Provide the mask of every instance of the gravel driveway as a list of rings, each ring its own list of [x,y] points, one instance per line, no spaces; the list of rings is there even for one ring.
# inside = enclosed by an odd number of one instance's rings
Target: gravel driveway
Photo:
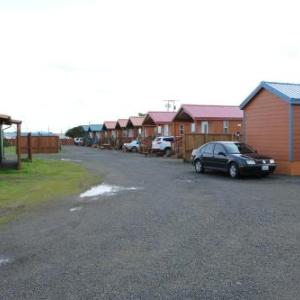
[[[7,226],[0,228],[0,299],[195,299],[300,299],[300,178],[277,176],[261,179],[252,178],[233,180],[222,174],[195,174],[191,166],[178,160],[159,158],[148,158],[135,154],[69,146],[61,154],[54,157],[79,161],[92,171],[104,175],[105,184],[123,187],[112,193],[86,198],[76,196],[48,203],[21,217]]]

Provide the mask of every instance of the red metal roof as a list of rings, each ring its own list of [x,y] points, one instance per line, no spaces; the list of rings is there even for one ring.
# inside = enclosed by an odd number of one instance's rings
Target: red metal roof
[[[117,122],[115,121],[106,121],[102,124],[107,128],[105,129],[111,130],[115,129]]]
[[[119,119],[118,118],[117,123],[121,128],[126,128],[128,121],[128,119]]]
[[[134,127],[141,127],[144,120],[144,117],[130,117],[129,119]]]
[[[243,117],[243,113],[238,106],[234,106],[212,105],[193,105],[186,104],[182,105],[178,112],[176,116],[183,111],[187,114],[193,119],[242,119]],[[173,118],[176,119],[176,117]]]
[[[176,112],[166,112],[150,111],[152,112],[148,112],[147,117],[146,115],[145,119],[149,117],[152,119],[155,124],[164,124],[171,123],[176,114]]]

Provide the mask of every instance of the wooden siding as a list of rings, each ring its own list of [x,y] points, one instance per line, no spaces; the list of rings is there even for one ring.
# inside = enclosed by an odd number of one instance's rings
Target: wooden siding
[[[224,134],[224,120],[207,120],[208,124],[209,130],[208,134]],[[176,136],[180,136],[180,133],[179,128],[181,124],[184,125],[184,134],[188,134],[192,133],[191,130],[191,123],[193,122],[185,121],[179,122],[175,121],[173,126],[174,126],[175,137]],[[237,126],[243,124],[243,120],[227,120],[229,121],[228,134],[234,134],[239,131],[242,135],[242,126]],[[206,120],[196,120],[196,129],[195,133],[202,133],[201,130],[201,122]]]
[[[32,135],[31,140],[32,153],[58,153],[60,150],[60,146],[59,137],[57,136],[33,136]],[[24,154],[28,153],[28,137],[22,136],[20,140],[21,153]]]
[[[245,141],[258,150],[258,152],[274,157],[275,159],[284,161],[289,159],[289,104],[281,99],[265,90],[261,90],[257,95],[245,109],[244,112]]]
[[[193,134],[185,134],[183,137],[183,153],[181,154],[184,160],[189,161],[191,157],[192,150],[195,149],[208,142],[215,141],[231,141],[236,140],[235,136],[231,134],[203,134],[195,133]]]
[[[178,121],[172,123],[174,124],[171,127],[173,128],[172,133],[172,135],[177,136],[182,136],[182,134],[180,134],[180,126],[183,125],[184,127],[184,134],[190,134],[191,132],[191,122],[184,121],[176,122]]]

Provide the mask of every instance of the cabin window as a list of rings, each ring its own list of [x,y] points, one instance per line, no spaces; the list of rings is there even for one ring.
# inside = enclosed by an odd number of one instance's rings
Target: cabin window
[[[164,136],[168,136],[169,134],[169,125],[164,125],[163,132],[164,130],[163,134]]]
[[[142,133],[142,128],[138,128],[138,134],[141,135]]]
[[[191,133],[195,133],[196,131],[196,124],[195,123],[191,123]]]
[[[128,132],[128,137],[132,138],[133,136],[133,129],[129,129]]]
[[[181,124],[179,126],[179,133],[180,135],[184,135],[184,126],[185,125]]]
[[[224,134],[228,134],[229,130],[229,121],[228,120],[224,120],[223,123]]]
[[[127,136],[127,130],[122,130],[122,134],[125,139]]]
[[[204,134],[208,134],[209,129],[208,125],[208,121],[202,121],[201,124],[201,133]]]
[[[159,126],[157,128],[157,133],[160,134],[162,133],[162,128],[163,127]]]

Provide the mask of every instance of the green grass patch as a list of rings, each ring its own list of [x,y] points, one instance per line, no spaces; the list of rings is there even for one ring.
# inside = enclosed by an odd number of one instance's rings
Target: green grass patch
[[[101,178],[92,174],[81,165],[66,161],[37,159],[32,163],[25,161],[22,164],[22,170],[18,171],[13,169],[0,169],[0,224],[5,223],[14,218],[24,210],[29,209],[38,204],[53,199],[58,199],[65,196],[71,195],[75,195],[86,189],[92,185],[100,182]]]
[[[14,146],[5,146],[4,149],[4,153],[7,154],[16,154],[16,147]]]

